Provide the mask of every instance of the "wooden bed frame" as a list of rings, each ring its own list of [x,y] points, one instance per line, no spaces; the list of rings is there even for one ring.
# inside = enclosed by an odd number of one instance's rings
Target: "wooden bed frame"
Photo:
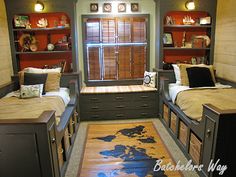
[[[159,91],[160,89],[159,102],[159,112],[162,122],[167,129],[170,134],[176,142],[187,158],[193,160],[193,164],[203,164],[203,170],[199,171],[198,172],[200,176],[220,176],[218,171],[208,171],[209,164],[212,159],[215,163],[219,158],[220,160],[218,164],[227,165],[227,169],[222,176],[233,176],[236,174],[236,170],[235,166],[236,162],[236,146],[234,142],[233,143],[234,137],[233,135],[236,129],[236,110],[221,110],[213,105],[207,104],[203,105],[203,111],[202,118],[200,122],[193,121],[184,114],[177,105],[173,104],[169,95],[168,84],[176,82],[175,79],[174,72],[170,70],[159,70],[158,73]]]
[[[42,113],[38,119],[12,120],[0,120],[0,176],[9,177],[17,177],[21,176],[28,177],[63,177],[67,167],[78,128],[79,124],[78,105],[78,98],[79,94],[78,83],[79,75],[76,73],[72,74],[63,74],[61,80],[61,87],[66,87],[70,88],[70,95],[71,99],[62,115],[59,125],[56,125],[55,118],[55,111],[46,111]],[[18,81],[17,77],[13,77],[13,81],[10,83],[3,86],[0,90],[0,97],[4,96],[7,93],[18,89]]]

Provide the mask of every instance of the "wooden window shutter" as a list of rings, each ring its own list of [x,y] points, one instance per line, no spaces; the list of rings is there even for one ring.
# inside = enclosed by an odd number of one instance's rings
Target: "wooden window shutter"
[[[114,43],[116,42],[115,38],[116,40],[116,25],[115,20],[114,18],[110,19],[108,18],[103,19],[101,20],[102,26],[102,42],[105,43]]]
[[[99,47],[89,47],[87,51],[88,70],[88,79],[91,80],[100,80],[101,78],[100,66],[99,57]]]
[[[132,57],[131,55],[132,47],[128,46],[120,46],[118,50],[119,51],[118,54],[118,78],[121,79],[131,79],[131,57]]]
[[[147,42],[146,33],[146,18],[140,17],[135,17],[133,18],[132,29],[132,42]]]
[[[144,72],[146,69],[146,46],[133,46],[133,57],[132,72],[133,78],[143,78],[144,74]]]
[[[113,80],[117,79],[117,62],[116,51],[116,47],[104,47],[103,50],[103,71],[104,69],[103,74],[104,80]]]
[[[84,42],[89,43],[99,43],[100,39],[100,19],[87,19],[85,20],[86,26],[86,37],[85,35],[86,39],[85,39],[86,41]]]
[[[118,42],[123,43],[127,42],[131,42],[131,19],[129,18],[125,18],[125,17],[123,18],[118,18],[117,21],[117,28]]]

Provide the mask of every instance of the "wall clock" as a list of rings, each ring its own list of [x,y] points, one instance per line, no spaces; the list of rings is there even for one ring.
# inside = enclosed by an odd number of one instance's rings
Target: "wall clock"
[[[126,4],[124,3],[119,3],[118,6],[118,12],[126,12]]]
[[[103,6],[103,12],[111,12],[112,8],[112,7],[111,3],[104,3]]]

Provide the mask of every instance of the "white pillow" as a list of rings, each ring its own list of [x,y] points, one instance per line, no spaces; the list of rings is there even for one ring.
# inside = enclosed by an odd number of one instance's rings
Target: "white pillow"
[[[145,71],[144,76],[143,85],[146,86],[150,87],[155,88],[156,84],[156,72],[149,72]]]
[[[27,98],[40,97],[42,96],[43,88],[43,84],[37,84],[35,85],[21,85],[20,92],[20,98]]]
[[[179,66],[176,64],[172,64],[173,67],[176,80],[176,84],[181,84],[181,81],[180,70]]]
[[[60,73],[61,71],[61,67],[50,69],[44,69],[29,67],[28,67],[23,70],[23,71],[27,73],[49,73],[53,72]]]

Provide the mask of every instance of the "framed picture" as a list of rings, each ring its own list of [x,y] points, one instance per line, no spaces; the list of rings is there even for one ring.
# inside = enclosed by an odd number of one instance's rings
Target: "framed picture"
[[[163,41],[164,47],[173,47],[174,45],[172,33],[168,32],[165,32],[163,35]]]
[[[103,12],[111,12],[112,11],[112,7],[111,3],[104,3],[103,6]]]
[[[26,27],[29,23],[29,16],[23,15],[15,15],[14,18],[14,26],[17,28],[26,28]]]
[[[98,3],[90,3],[90,12],[98,12]]]
[[[126,12],[126,4],[124,3],[119,3],[118,6],[118,12]]]
[[[131,11],[134,12],[138,12],[139,10],[139,4],[137,3],[131,3]]]

